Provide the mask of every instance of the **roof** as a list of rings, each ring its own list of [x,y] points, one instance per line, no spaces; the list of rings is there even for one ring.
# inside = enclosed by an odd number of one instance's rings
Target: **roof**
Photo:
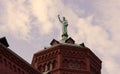
[[[30,74],[34,74],[32,73],[37,74],[42,74],[40,72],[31,65],[18,55],[15,53],[10,49],[6,47],[2,44],[0,42],[0,51],[3,56],[10,60],[12,60],[10,61],[16,64],[16,65],[23,69]],[[13,60],[14,60],[14,61],[13,62]]]
[[[9,45],[5,37],[1,37],[3,38],[0,38],[0,43],[7,47],[9,47]]]

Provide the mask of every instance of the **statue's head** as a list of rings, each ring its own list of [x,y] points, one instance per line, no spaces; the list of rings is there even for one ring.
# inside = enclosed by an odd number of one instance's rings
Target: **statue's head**
[[[63,20],[65,20],[65,17],[63,17]]]

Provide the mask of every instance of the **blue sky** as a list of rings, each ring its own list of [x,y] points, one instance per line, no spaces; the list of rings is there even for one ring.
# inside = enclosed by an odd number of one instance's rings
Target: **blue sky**
[[[32,57],[34,53],[41,50],[45,47],[51,46],[49,44],[52,40],[54,38],[58,40],[62,39],[61,38],[61,25],[57,18],[57,15],[59,14],[62,16],[60,17],[65,16],[68,21],[69,25],[68,28],[68,32],[69,36],[73,38],[78,44],[84,42],[88,48],[89,47],[103,62],[102,65],[102,74],[120,74],[120,70],[119,72],[120,66],[120,33],[119,35],[120,29],[120,0],[33,0],[0,0],[0,37],[6,36],[7,39],[10,45],[10,47],[9,48],[22,57],[31,64]]]

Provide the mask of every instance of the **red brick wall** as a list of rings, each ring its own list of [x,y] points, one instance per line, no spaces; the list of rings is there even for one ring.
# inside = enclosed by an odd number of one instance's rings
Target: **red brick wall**
[[[47,49],[45,49],[42,51],[35,54],[34,55],[32,63],[33,67],[34,66],[38,69],[43,72],[50,70],[51,72],[53,74],[90,74],[91,70],[91,65],[93,68],[94,63],[96,66],[95,68],[97,68],[96,71],[97,69],[97,73],[94,74],[98,74],[98,73],[100,74],[101,66],[101,61],[96,56],[89,48],[76,46],[64,45],[58,45]],[[51,68],[52,67],[53,67],[54,62],[52,61],[56,61],[56,65],[55,68]],[[50,66],[50,69],[48,67]],[[92,57],[93,59],[91,59]],[[92,60],[92,62],[90,61]]]
[[[33,67],[23,59],[19,56],[13,52],[13,51],[1,44],[0,45],[0,74],[42,74],[40,72]]]

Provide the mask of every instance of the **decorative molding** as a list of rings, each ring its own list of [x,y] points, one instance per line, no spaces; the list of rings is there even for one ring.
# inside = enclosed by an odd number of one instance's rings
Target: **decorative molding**
[[[50,71],[56,69],[57,67],[57,61],[55,60],[51,60],[49,61],[45,61],[47,62],[40,63],[37,65],[37,69],[43,72],[49,71],[50,69]]]
[[[94,68],[97,68],[101,66],[97,64],[100,64],[100,62],[94,54],[89,48],[78,46],[72,46],[71,44],[67,44],[68,43],[64,44],[59,44],[55,46],[52,46],[52,47],[42,51],[35,54],[33,58],[37,59],[37,61],[32,64],[36,65],[37,69],[39,66],[39,69],[41,69],[40,67],[44,67],[44,71],[43,69],[42,72],[46,71],[47,67],[46,69],[45,65],[48,67],[51,65],[49,64],[53,62],[50,60],[56,59],[58,67],[59,68],[55,69],[56,72],[53,71],[55,70],[51,70],[52,74],[77,74],[81,73],[82,74],[89,74],[90,72],[90,64],[92,67],[92,65],[96,66],[94,65],[98,65]],[[96,64],[91,64],[94,62]],[[57,72],[59,71],[60,73]],[[57,56],[59,57],[56,57]]]
[[[70,37],[64,42],[66,43],[75,44],[75,41]]]
[[[50,44],[50,45],[54,46],[52,45],[56,45],[59,44],[59,40],[58,42],[57,40],[53,39]]]

